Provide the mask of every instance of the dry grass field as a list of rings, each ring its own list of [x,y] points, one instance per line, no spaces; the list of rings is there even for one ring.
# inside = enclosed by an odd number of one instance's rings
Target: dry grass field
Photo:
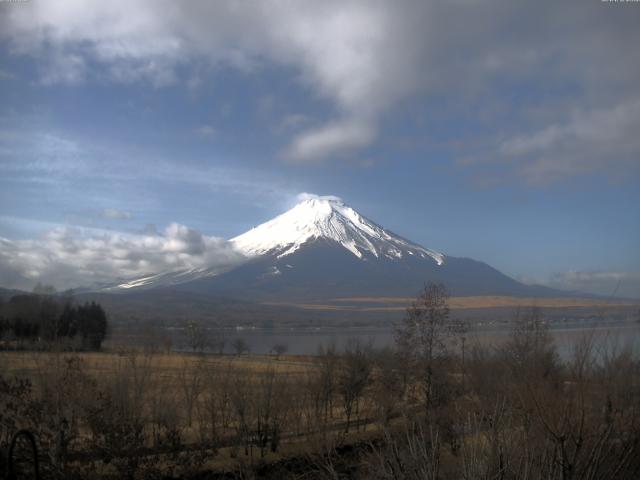
[[[598,298],[537,298],[502,296],[468,296],[464,297],[450,297],[449,306],[453,310],[501,308],[526,308],[530,307],[549,308],[580,308],[613,309],[627,307],[640,307],[640,302],[629,300],[613,300]],[[405,297],[344,297],[332,299],[326,303],[272,303],[268,305],[293,307],[305,310],[357,312],[404,312],[415,298]]]
[[[178,475],[191,474],[200,469],[222,471],[247,464],[276,462],[291,456],[305,456],[317,447],[319,435],[327,442],[329,434],[336,435],[336,441],[352,443],[364,438],[376,429],[370,421],[364,419],[364,409],[349,420],[353,428],[344,427],[346,419],[341,403],[336,400],[320,412],[312,399],[311,386],[317,382],[323,368],[315,358],[303,356],[214,355],[179,353],[153,353],[131,348],[126,350],[95,352],[0,351],[0,379],[29,381],[32,386],[25,408],[17,407],[17,419],[33,409],[51,408],[53,417],[64,416],[67,422],[74,425],[73,440],[66,446],[68,458],[90,458],[82,461],[69,462],[65,468],[75,471],[97,471],[110,478],[135,470],[147,472],[161,464]],[[55,437],[47,426],[27,422],[26,427],[49,445]],[[134,467],[124,460],[102,464],[101,456],[125,458],[132,451],[140,458]],[[95,425],[87,418],[95,415],[104,416],[104,423]],[[101,430],[114,430],[102,437]],[[7,401],[12,404],[9,396],[0,400]],[[175,459],[182,454],[181,463]]]
[[[220,355],[171,352],[171,342],[149,330],[123,344],[106,341],[101,352],[73,351],[84,344],[38,336],[2,341],[0,352],[0,447],[5,449],[16,430],[25,429],[36,434],[46,478],[260,478],[259,469],[287,467],[285,472],[275,470],[267,478],[342,478],[353,469],[361,469],[360,478],[402,478],[498,478],[504,466],[492,455],[499,450],[512,461],[510,478],[520,478],[516,464],[539,470],[540,478],[563,478],[546,471],[559,464],[586,474],[584,478],[638,478],[640,466],[640,365],[633,342],[636,323],[628,322],[618,329],[619,340],[605,332],[556,331],[554,345],[541,309],[597,309],[636,308],[632,302],[573,298],[534,299],[496,296],[443,298],[451,309],[524,309],[510,324],[510,331],[483,333],[466,332],[463,340],[452,337],[447,313],[432,318],[431,297],[419,298],[425,305],[405,313],[413,299],[401,297],[368,297],[338,298],[324,304],[295,304],[297,308],[342,311],[400,311],[405,329],[416,337],[409,343],[396,342],[395,350],[375,350],[364,342],[337,353],[331,346],[315,355]],[[570,437],[598,453],[588,455],[559,443]],[[604,476],[616,461],[624,467],[626,476]],[[205,334],[194,327],[189,341]],[[571,458],[556,458],[564,450],[571,452]],[[419,343],[430,339],[436,350]],[[194,351],[200,342],[187,342]],[[414,329],[422,321],[423,330]]]
[[[275,356],[227,355],[207,355],[172,352],[168,354],[147,354],[141,349],[129,348],[119,351],[64,353],[21,351],[0,351],[0,371],[5,375],[14,375],[35,378],[64,359],[73,355],[81,360],[84,372],[97,378],[103,378],[120,371],[134,359],[145,361],[145,369],[152,375],[158,375],[167,382],[162,388],[171,389],[186,370],[197,368],[210,369],[231,368],[260,374],[270,370],[277,374],[298,375],[305,373],[314,365],[311,357],[301,356],[281,356],[278,360]]]
[[[439,347],[417,356],[411,317],[406,322],[408,343],[399,338],[395,350],[375,350],[364,344],[352,343],[342,353],[327,349],[314,356],[228,355],[161,353],[142,348],[92,352],[49,351],[0,351],[0,441],[3,446],[19,427],[35,433],[41,451],[44,478],[156,479],[250,478],[327,480],[341,478],[389,480],[505,478],[523,478],[523,469],[532,472],[527,478],[636,479],[640,471],[640,362],[631,349],[601,342],[591,335],[574,342],[566,361],[561,361],[543,319],[533,312],[514,323],[512,332],[490,345],[468,339],[466,350],[442,341],[449,337],[444,324],[434,322],[431,337]]]

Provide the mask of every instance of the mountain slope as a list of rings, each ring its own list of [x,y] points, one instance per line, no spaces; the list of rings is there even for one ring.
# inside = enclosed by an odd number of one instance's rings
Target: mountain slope
[[[328,198],[311,198],[303,201],[287,212],[231,240],[236,247],[248,256],[265,255],[274,255],[279,258],[292,254],[308,243],[318,239],[333,240],[361,260],[366,254],[378,258],[400,259],[407,256],[430,257],[438,264],[443,263],[444,255],[412,243],[386,230],[364,217],[337,198]]]
[[[523,285],[484,263],[464,258],[448,257],[439,265],[430,259],[411,257],[393,260],[388,258],[362,260],[334,241],[323,239],[316,239],[306,243],[303,247],[283,257],[273,254],[262,255],[245,264],[219,276],[202,279],[176,286],[179,290],[202,293],[216,293],[243,298],[267,301],[294,300],[324,300],[332,298],[351,296],[413,296],[426,281],[442,282],[455,295],[559,296],[560,292],[544,287]]]
[[[230,240],[234,247],[247,257],[245,262],[225,272],[216,272],[206,269],[175,272],[169,272],[128,282],[105,290],[110,292],[148,290],[169,286],[179,292],[235,298],[252,301],[321,300],[349,296],[414,295],[426,281],[443,282],[454,295],[556,296],[563,293],[549,288],[523,285],[484,263],[469,259],[451,257],[411,242],[385,229],[363,216],[335,197],[312,197],[304,200],[287,212]]]
[[[470,259],[451,257],[411,242],[385,229],[364,217],[338,199],[325,197],[307,199],[285,213],[231,240],[237,248],[252,260],[222,275],[198,280],[176,287],[188,291],[215,292],[264,300],[317,300],[356,295],[414,295],[426,281],[441,281],[456,295],[479,295],[554,296],[560,292],[548,288],[523,285],[486,264]]]

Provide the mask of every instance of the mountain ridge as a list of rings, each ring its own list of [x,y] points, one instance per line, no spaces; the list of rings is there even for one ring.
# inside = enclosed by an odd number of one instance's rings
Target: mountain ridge
[[[426,281],[443,282],[453,295],[563,296],[569,293],[542,286],[523,284],[483,262],[466,258],[449,256],[410,241],[384,228],[359,213],[336,196],[309,196],[287,211],[229,240],[233,247],[244,256],[244,261],[223,272],[206,268],[161,273],[102,288],[103,292],[119,293],[170,287],[179,292],[228,297],[261,302],[299,300],[319,300],[344,296],[375,295],[414,295]]]

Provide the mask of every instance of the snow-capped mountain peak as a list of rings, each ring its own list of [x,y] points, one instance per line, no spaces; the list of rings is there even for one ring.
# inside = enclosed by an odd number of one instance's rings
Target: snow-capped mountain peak
[[[360,214],[337,197],[321,197],[308,195],[290,210],[234,238],[229,241],[240,256],[240,261],[226,269],[206,267],[163,272],[106,286],[99,290],[107,292],[120,292],[150,289],[162,286],[172,287],[190,282],[215,278],[251,262],[252,258],[263,256],[281,259],[316,241],[326,242],[344,248],[360,260],[383,260],[392,261],[405,259],[421,259],[423,265],[444,265],[445,255],[410,242],[388,231]],[[261,278],[266,275],[275,277],[283,275],[283,271],[295,268],[287,263],[271,265],[266,273],[262,271]]]
[[[262,224],[231,240],[235,247],[248,256],[270,254],[281,258],[293,253],[306,243],[321,239],[335,242],[341,245],[355,256],[362,259],[369,255],[379,258],[399,259],[408,256],[414,256],[433,259],[440,266],[444,261],[444,255],[412,243],[388,231],[361,215],[337,197],[328,197],[308,196],[290,210],[267,222]]]

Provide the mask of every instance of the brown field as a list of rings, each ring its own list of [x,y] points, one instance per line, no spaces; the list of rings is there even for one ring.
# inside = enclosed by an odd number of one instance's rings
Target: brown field
[[[640,302],[633,301],[566,297],[567,298],[543,298],[500,296],[468,296],[464,297],[451,297],[449,303],[450,309],[514,308],[521,307],[558,308],[569,308],[584,307],[589,308],[634,307],[640,307]],[[331,299],[328,303],[300,303],[278,302],[267,303],[268,305],[293,307],[305,310],[374,312],[379,311],[404,311],[414,299],[410,297],[344,297]]]
[[[287,457],[304,455],[315,443],[317,426],[306,403],[305,386],[316,376],[319,366],[313,357],[293,355],[245,355],[241,356],[151,352],[141,349],[130,348],[120,351],[86,352],[0,351],[0,379],[28,379],[33,386],[33,398],[45,402],[72,404],[73,416],[80,415],[86,406],[98,402],[99,392],[107,392],[114,403],[107,408],[115,426],[122,421],[132,424],[141,421],[146,433],[135,449],[150,450],[148,462],[167,461],[158,451],[163,452],[166,440],[158,441],[157,436],[179,431],[180,445],[175,451],[190,455],[199,450],[204,456],[204,463],[198,464],[199,469],[223,471],[244,458],[273,462]],[[365,438],[375,430],[371,421],[358,417],[351,420],[352,429],[345,437],[344,416],[338,402],[328,412],[330,420],[324,427],[323,438],[330,431],[352,442]],[[270,416],[282,431],[277,451],[256,447],[256,423]],[[74,444],[81,445],[96,434],[79,419]],[[104,476],[119,475],[111,466],[95,466]],[[126,451],[113,446],[115,455],[125,455]],[[47,430],[35,434],[43,439],[48,436]],[[33,425],[28,430],[38,432],[39,428]],[[95,411],[105,416],[102,406]],[[210,446],[200,451],[205,444]]]
[[[130,348],[120,351],[69,353],[36,352],[32,351],[0,351],[0,372],[10,376],[14,375],[32,378],[49,369],[63,358],[73,355],[79,357],[82,361],[84,372],[97,377],[112,374],[117,371],[133,358],[144,358],[148,369],[151,375],[159,374],[167,382],[163,387],[171,387],[185,370],[198,366],[211,369],[234,368],[259,374],[270,371],[280,374],[302,374],[314,366],[310,357],[289,355],[278,358],[274,356],[245,355],[241,356],[223,355],[205,355],[173,352],[169,354],[147,354],[140,350]]]

